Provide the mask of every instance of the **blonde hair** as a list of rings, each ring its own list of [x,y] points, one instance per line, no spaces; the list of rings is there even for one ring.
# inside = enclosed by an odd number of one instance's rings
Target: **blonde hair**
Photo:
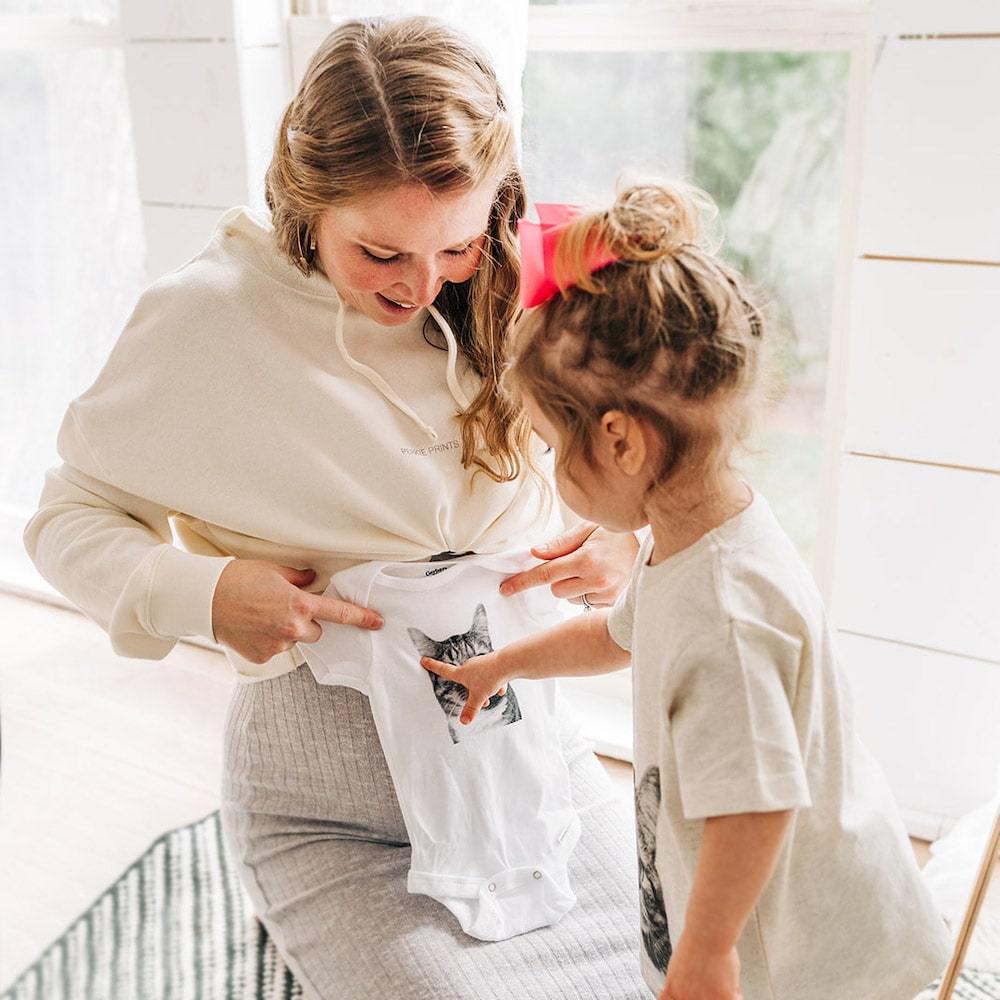
[[[509,366],[502,385],[516,400],[526,391],[563,438],[559,469],[570,476],[578,459],[593,464],[593,435],[603,414],[616,409],[642,420],[655,430],[663,447],[658,470],[651,481],[650,491],[683,476],[713,476],[728,465],[732,449],[745,438],[768,380],[761,378],[763,325],[760,311],[751,303],[740,278],[705,245],[701,217],[715,208],[707,194],[682,184],[663,181],[620,182],[612,206],[580,213],[560,236],[554,267],[562,293],[525,315],[515,329]],[[602,246],[618,257],[616,262],[590,275],[586,263]]]
[[[273,157],[266,176],[265,191],[279,248],[307,275],[316,265],[311,239],[318,218],[328,207],[363,198],[393,186],[417,183],[439,193],[469,190],[498,176],[500,180],[488,224],[481,264],[471,279],[459,285],[446,283],[435,303],[453,329],[461,351],[483,381],[478,394],[462,417],[463,467],[474,465],[499,483],[519,478],[523,460],[538,475],[529,451],[530,423],[499,388],[511,325],[516,316],[519,269],[516,223],[525,209],[524,182],[517,166],[513,126],[501,87],[486,55],[462,34],[434,18],[410,17],[395,20],[375,19],[351,20],[339,26],[321,43],[281,121]],[[483,459],[484,449],[498,467]]]

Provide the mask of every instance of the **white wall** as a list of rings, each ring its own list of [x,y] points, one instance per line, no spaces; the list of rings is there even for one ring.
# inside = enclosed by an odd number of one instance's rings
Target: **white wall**
[[[848,348],[845,444],[840,469],[832,615],[841,633],[844,662],[855,692],[862,737],[886,768],[912,835],[935,838],[956,818],[993,795],[1000,761],[1000,324],[1000,9],[993,3],[886,0],[876,4],[876,25],[886,36],[873,76],[865,141],[858,256],[854,268]]]
[[[201,0],[196,4],[179,0],[120,0],[138,177],[148,249],[147,273],[150,280],[182,264],[204,246],[220,213],[235,204],[263,207],[263,177],[270,158],[278,121],[290,95],[288,67],[284,49],[284,0]]]

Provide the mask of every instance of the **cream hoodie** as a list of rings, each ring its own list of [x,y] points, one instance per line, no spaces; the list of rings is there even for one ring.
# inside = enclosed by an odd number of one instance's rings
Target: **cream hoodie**
[[[335,572],[370,559],[417,560],[445,551],[490,553],[537,543],[562,530],[562,517],[526,472],[516,482],[499,484],[462,467],[459,413],[477,393],[478,378],[459,354],[451,328],[431,306],[430,318],[447,340],[449,352],[428,345],[422,333],[429,311],[422,310],[403,326],[384,327],[342,303],[324,275],[303,276],[276,248],[269,221],[243,207],[226,211],[205,251],[146,290],[92,387],[70,403],[57,438],[62,465],[47,472],[38,510],[24,530],[25,546],[43,577],[107,632],[118,655],[151,659],[165,658],[181,635],[212,638],[211,607],[217,580],[232,557],[256,559],[317,570],[310,592],[321,593]],[[302,662],[292,650],[258,666],[223,647],[238,673],[247,678],[276,677]],[[539,460],[544,446],[534,438]]]

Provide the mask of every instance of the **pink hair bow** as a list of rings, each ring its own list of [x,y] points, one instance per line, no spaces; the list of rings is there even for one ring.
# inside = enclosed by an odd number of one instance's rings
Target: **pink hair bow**
[[[518,220],[518,232],[521,250],[520,298],[522,306],[527,309],[537,306],[547,301],[564,289],[573,286],[573,282],[560,286],[555,276],[555,255],[560,235],[571,221],[581,210],[579,206],[553,203],[540,203],[535,205],[540,222],[536,223],[524,219]],[[593,273],[619,259],[603,246],[596,246],[586,262],[588,273]]]

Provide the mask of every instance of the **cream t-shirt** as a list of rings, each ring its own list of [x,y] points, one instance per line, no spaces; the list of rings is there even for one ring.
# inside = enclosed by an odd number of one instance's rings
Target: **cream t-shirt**
[[[918,869],[886,779],[855,733],[850,692],[839,668],[822,602],[811,576],[759,493],[745,510],[682,551],[650,567],[651,535],[643,541],[630,581],[611,611],[607,626],[614,641],[633,655],[635,793],[641,894],[641,963],[648,986],[658,995],[671,949],[683,934],[705,817],[795,809],[774,874],[764,889],[738,943],[745,1000],[909,1000],[941,972],[948,959],[948,936]]]
[[[528,473],[502,484],[462,466],[460,415],[481,384],[439,316],[422,309],[403,325],[388,328],[341,304],[335,289],[322,274],[303,275],[279,252],[269,219],[242,207],[224,212],[207,247],[189,262],[146,289],[95,382],[69,405],[57,439],[62,465],[48,471],[38,509],[24,531],[24,545],[44,578],[108,632],[114,651],[125,656],[162,660],[182,635],[212,638],[211,604],[218,579],[232,557],[255,559],[317,570],[309,591],[321,593],[335,572],[371,559],[416,560],[446,551],[492,553],[539,543],[562,529],[561,513]],[[225,648],[236,671],[246,678],[273,678],[302,662],[292,649],[258,665]],[[536,457],[544,464],[543,443],[533,438]],[[449,351],[427,342],[447,340]]]

